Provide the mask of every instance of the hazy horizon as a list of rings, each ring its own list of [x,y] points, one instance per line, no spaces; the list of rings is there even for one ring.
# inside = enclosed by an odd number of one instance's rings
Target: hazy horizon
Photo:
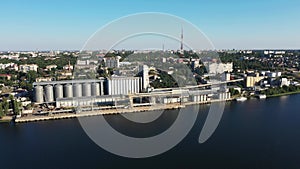
[[[300,12],[297,8],[300,4],[300,2],[292,1],[275,0],[271,2],[258,0],[248,1],[229,0],[227,1],[207,1],[203,0],[197,1],[173,1],[169,0],[163,1],[120,1],[116,0],[110,1],[99,1],[79,2],[81,1],[64,2],[55,0],[42,2],[33,0],[29,1],[5,1],[1,3],[1,16],[0,21],[2,25],[0,29],[0,51],[67,50],[80,50],[88,39],[100,28],[113,21],[119,18],[137,13],[150,12],[159,12],[174,15],[182,18],[190,22],[200,29],[212,42],[216,49],[239,49],[243,50],[264,49],[300,49],[300,37],[299,33],[300,25],[297,21]],[[180,30],[178,30],[178,38],[180,35]],[[179,45],[171,47],[176,49]]]

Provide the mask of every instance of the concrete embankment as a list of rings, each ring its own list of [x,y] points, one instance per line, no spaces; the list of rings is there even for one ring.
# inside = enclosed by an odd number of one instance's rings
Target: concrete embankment
[[[73,118],[84,117],[102,115],[109,115],[126,113],[143,112],[148,111],[161,110],[176,109],[185,107],[185,105],[177,104],[170,104],[166,105],[161,105],[146,107],[138,107],[126,109],[112,109],[102,110],[86,111],[78,113],[65,113],[53,115],[43,116],[29,116],[18,118],[14,121],[17,123],[30,122],[38,121],[53,120],[64,119]]]
[[[203,102],[194,103],[196,102],[180,103],[173,103],[160,105],[150,106],[136,107],[132,108],[114,109],[96,110],[90,111],[85,111],[78,113],[61,113],[52,115],[42,116],[37,116],[31,115],[33,116],[27,116],[19,118],[16,119],[15,122],[18,123],[30,122],[39,121],[53,120],[64,119],[73,118],[84,117],[102,115],[108,115],[119,114],[128,113],[141,112],[159,110],[166,110],[184,108],[184,107],[189,105],[204,104],[208,104],[214,102],[220,102],[216,100],[213,101]],[[230,99],[226,101],[229,101],[233,99]]]

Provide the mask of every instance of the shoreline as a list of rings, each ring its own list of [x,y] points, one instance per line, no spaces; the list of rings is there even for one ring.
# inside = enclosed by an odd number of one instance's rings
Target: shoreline
[[[184,108],[184,107],[192,105],[199,105],[208,104],[216,102],[223,102],[219,100],[210,100],[212,101],[201,102],[197,102],[177,103],[172,103],[164,105],[148,106],[129,108],[131,109],[115,109],[97,110],[85,111],[80,113],[74,114],[76,113],[62,113],[50,116],[27,116],[15,119],[15,123],[23,123],[30,122],[45,121],[52,120],[67,119],[71,118],[88,117],[102,115],[111,115],[129,113],[133,113],[146,112],[158,110],[168,110]],[[234,98],[232,98],[225,101],[226,102],[234,100]]]
[[[300,94],[300,91],[294,91],[296,92],[291,92],[283,93],[272,95],[267,95],[267,98],[279,97],[284,96],[298,94]]]
[[[176,103],[172,103],[164,105],[160,105],[147,107],[148,106],[129,108],[131,109],[112,109],[100,110],[102,111],[96,110],[86,111],[79,113],[62,113],[49,116],[26,116],[19,118],[18,118],[14,121],[17,123],[22,123],[33,122],[42,121],[55,120],[66,119],[82,117],[86,117],[102,115],[112,115],[117,114],[132,113],[145,112],[159,110],[168,110],[184,108],[184,107],[192,105],[205,104],[210,104],[214,102],[220,102],[220,100],[210,100],[212,101],[200,102],[196,102]],[[300,94],[300,90],[296,92],[291,92],[273,95],[267,96],[267,98],[272,98],[291,95],[298,94]],[[0,118],[0,123],[6,123],[11,121],[13,117],[9,116],[6,116],[1,119]],[[226,102],[230,102],[235,100],[236,97],[232,97],[231,99],[227,99]]]

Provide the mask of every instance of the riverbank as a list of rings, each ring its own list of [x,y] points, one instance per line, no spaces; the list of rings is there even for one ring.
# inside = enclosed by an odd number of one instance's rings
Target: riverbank
[[[296,94],[300,94],[300,91],[296,91],[294,92],[289,92],[277,94],[271,95],[267,95],[267,98],[277,97],[291,95]]]
[[[11,116],[5,116],[0,119],[0,123],[4,123],[9,122],[13,119],[12,118]]]
[[[130,113],[141,112],[159,110],[166,110],[183,108],[186,106],[185,105],[177,103],[172,103],[174,104],[163,105],[159,105],[147,107],[138,107],[126,109],[111,109],[101,110],[85,111],[78,113],[63,113],[54,115],[46,116],[29,116],[18,118],[14,121],[17,123],[31,122],[38,121],[52,120],[65,119],[72,118],[85,117],[101,115],[108,115],[119,114]]]
[[[101,110],[85,111],[78,113],[63,113],[51,115],[40,116],[36,116],[32,115],[19,118],[18,117],[15,121],[16,123],[33,122],[39,121],[54,120],[73,118],[84,117],[94,116],[101,115],[111,115],[115,114],[132,113],[143,112],[147,111],[162,110],[166,110],[183,108],[189,105],[204,104],[209,104],[213,102],[219,102],[219,100],[211,100],[213,101],[199,102],[175,103],[172,103],[164,105],[147,106],[130,108],[110,109]],[[277,97],[295,94],[300,94],[300,90],[296,92],[291,92],[279,94],[275,95],[267,96],[267,98]],[[0,122],[7,122],[11,121],[12,117],[4,119],[0,119]],[[236,97],[231,97],[233,98],[227,100],[225,101],[230,101],[235,100]]]
[[[207,104],[215,102],[220,102],[220,100],[210,100],[212,101],[200,102],[195,102],[177,103],[173,103],[151,106],[136,107],[130,108],[109,109],[101,110],[83,111],[79,113],[62,113],[53,115],[37,116],[32,115],[28,116],[21,117],[16,119],[15,122],[18,123],[33,122],[40,121],[55,120],[72,118],[85,117],[103,115],[123,114],[126,113],[134,113],[151,111],[160,110],[165,110],[178,109],[183,108],[187,106],[201,104]],[[229,99],[225,101],[231,101],[235,99],[233,98]]]

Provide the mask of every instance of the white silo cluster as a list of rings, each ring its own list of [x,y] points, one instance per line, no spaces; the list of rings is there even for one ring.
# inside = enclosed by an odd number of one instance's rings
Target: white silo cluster
[[[34,99],[36,103],[49,103],[54,102],[59,98],[65,98],[82,97],[97,96],[104,95],[104,90],[103,84],[104,80],[94,80],[90,79],[92,80],[73,80],[59,81],[41,82],[35,83],[33,84],[34,88]]]

